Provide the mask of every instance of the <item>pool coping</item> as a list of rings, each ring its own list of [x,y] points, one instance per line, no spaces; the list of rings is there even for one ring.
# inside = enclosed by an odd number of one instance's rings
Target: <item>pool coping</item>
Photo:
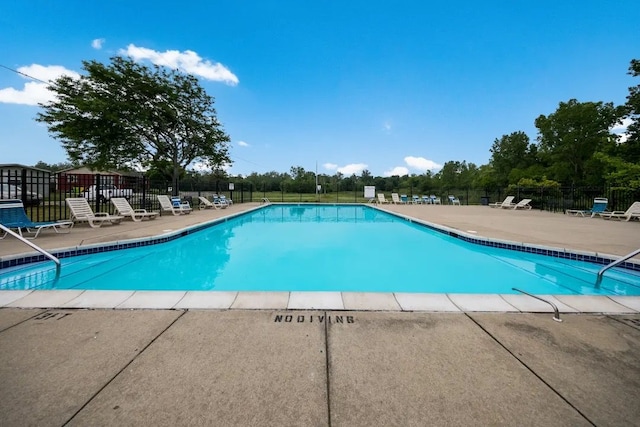
[[[322,292],[306,291],[284,292],[195,291],[18,290],[0,290],[0,307],[5,308],[150,309],[209,309],[220,310],[237,309],[260,310],[323,310],[429,312],[515,312],[530,313],[553,312],[551,305],[522,294],[470,294]],[[478,236],[459,230],[365,204],[369,207],[447,235],[475,244],[569,259],[580,260],[604,265],[618,258],[613,255],[531,244]],[[266,207],[261,205],[246,210],[155,236],[56,249],[50,252],[60,258],[164,243]],[[640,296],[546,295],[538,295],[557,306],[560,313],[590,313],[617,314],[640,313]],[[45,260],[43,255],[23,254],[0,257],[0,268],[7,268]],[[623,267],[640,272],[640,263],[625,262]],[[289,205],[303,205],[300,203],[271,203]]]

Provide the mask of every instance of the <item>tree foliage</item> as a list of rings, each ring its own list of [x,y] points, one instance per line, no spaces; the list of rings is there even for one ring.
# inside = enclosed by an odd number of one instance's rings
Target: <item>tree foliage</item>
[[[541,115],[534,121],[539,132],[540,152],[542,156],[547,158],[552,165],[552,175],[555,180],[565,183],[578,184],[583,184],[587,174],[586,164],[603,145],[615,141],[615,136],[609,131],[623,114],[623,109],[614,107],[612,103],[594,102],[578,102],[575,98],[565,102],[560,102],[558,109],[553,113],[547,116]]]
[[[168,164],[174,181],[193,161],[200,161],[213,168],[230,162],[227,144],[229,140],[218,121],[214,107],[214,99],[205,92],[195,77],[156,66],[152,68],[136,63],[132,59],[115,56],[108,65],[93,61],[83,61],[83,69],[87,72],[78,79],[67,76],[60,77],[49,88],[58,95],[55,100],[47,104],[41,104],[43,111],[37,115],[36,120],[47,124],[50,133],[61,141],[70,159],[95,168],[107,169],[114,168],[121,169],[127,165],[166,171]]]
[[[625,161],[633,163],[640,163],[640,84],[629,88],[629,93],[626,104],[627,116],[631,121],[627,129],[627,138],[620,146],[621,150],[621,154]],[[631,63],[628,74],[634,77],[640,77],[640,60],[633,59]]]
[[[494,178],[498,186],[504,186],[517,180],[509,178],[514,170],[524,171],[536,162],[537,152],[536,146],[530,143],[529,137],[522,131],[517,131],[508,135],[504,135],[499,139],[495,140],[490,150],[492,155],[490,163],[493,169]]]

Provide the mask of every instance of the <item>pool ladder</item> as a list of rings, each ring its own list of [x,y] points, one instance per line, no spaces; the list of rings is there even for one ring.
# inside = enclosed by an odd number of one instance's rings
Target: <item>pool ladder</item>
[[[4,225],[0,224],[0,230],[4,231],[5,233],[10,235],[16,238],[29,246],[42,254],[46,257],[53,261],[56,265],[56,279],[60,277],[61,264],[58,258],[53,255],[42,248],[29,241],[22,236],[12,231]]]
[[[597,272],[596,286],[599,286],[602,280],[602,277],[604,273],[605,272],[609,269],[639,254],[640,254],[640,249],[637,249],[615,261],[612,262],[601,269]]]

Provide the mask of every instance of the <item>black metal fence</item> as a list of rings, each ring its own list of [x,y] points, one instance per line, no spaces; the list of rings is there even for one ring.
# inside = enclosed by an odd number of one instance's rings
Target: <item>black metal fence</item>
[[[198,196],[210,197],[214,194],[223,195],[237,203],[252,201],[251,187],[243,183],[235,184],[220,180],[208,186],[180,186],[175,192],[168,181],[152,181],[142,175],[116,175],[55,173],[29,168],[1,168],[0,173],[0,199],[21,199],[24,205],[26,213],[32,221],[54,221],[69,218],[70,212],[64,199],[72,197],[86,197],[95,212],[105,212],[114,213],[115,209],[110,201],[110,197],[126,197],[134,209],[161,210],[156,196],[178,194],[182,199],[198,206]]]
[[[23,201],[28,215],[33,221],[51,221],[69,218],[70,213],[64,200],[69,197],[86,197],[95,211],[114,213],[114,207],[109,201],[109,191],[115,187],[124,191],[132,207],[150,210],[159,210],[158,194],[179,194],[181,198],[197,205],[199,196],[210,197],[214,194],[223,195],[237,203],[252,202],[267,198],[273,202],[288,202],[363,203],[370,200],[364,197],[364,185],[359,185],[343,188],[339,181],[330,186],[323,186],[313,193],[285,191],[289,186],[281,185],[281,191],[267,191],[266,186],[246,180],[232,182],[222,179],[197,180],[192,178],[179,181],[179,189],[172,188],[169,181],[150,180],[142,175],[71,174],[63,172],[56,173],[30,168],[0,168],[0,199],[19,199]],[[443,204],[447,204],[449,195],[455,196],[464,205],[483,205],[502,201],[509,195],[514,196],[516,201],[526,198],[531,200],[532,208],[554,212],[563,212],[568,209],[591,209],[594,197],[605,197],[609,200],[608,209],[625,211],[634,201],[640,200],[640,190],[609,187],[587,188],[583,187],[539,188],[514,187],[491,192],[472,188],[455,189],[451,188],[424,190],[410,187],[384,192],[387,199],[391,199],[391,193],[405,194],[409,200],[415,195],[420,197],[434,195],[440,198]]]

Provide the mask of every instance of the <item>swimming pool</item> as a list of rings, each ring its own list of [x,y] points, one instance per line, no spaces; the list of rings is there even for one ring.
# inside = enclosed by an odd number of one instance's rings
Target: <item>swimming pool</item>
[[[601,265],[580,261],[474,244],[374,208],[362,205],[271,205],[227,220],[168,242],[155,245],[63,258],[60,278],[56,281],[54,268],[51,262],[24,265],[1,270],[0,289],[189,290],[397,292],[444,293],[514,293],[513,287],[539,294],[640,295],[640,274],[636,271],[615,268],[607,272],[600,286],[595,288],[595,276]]]

